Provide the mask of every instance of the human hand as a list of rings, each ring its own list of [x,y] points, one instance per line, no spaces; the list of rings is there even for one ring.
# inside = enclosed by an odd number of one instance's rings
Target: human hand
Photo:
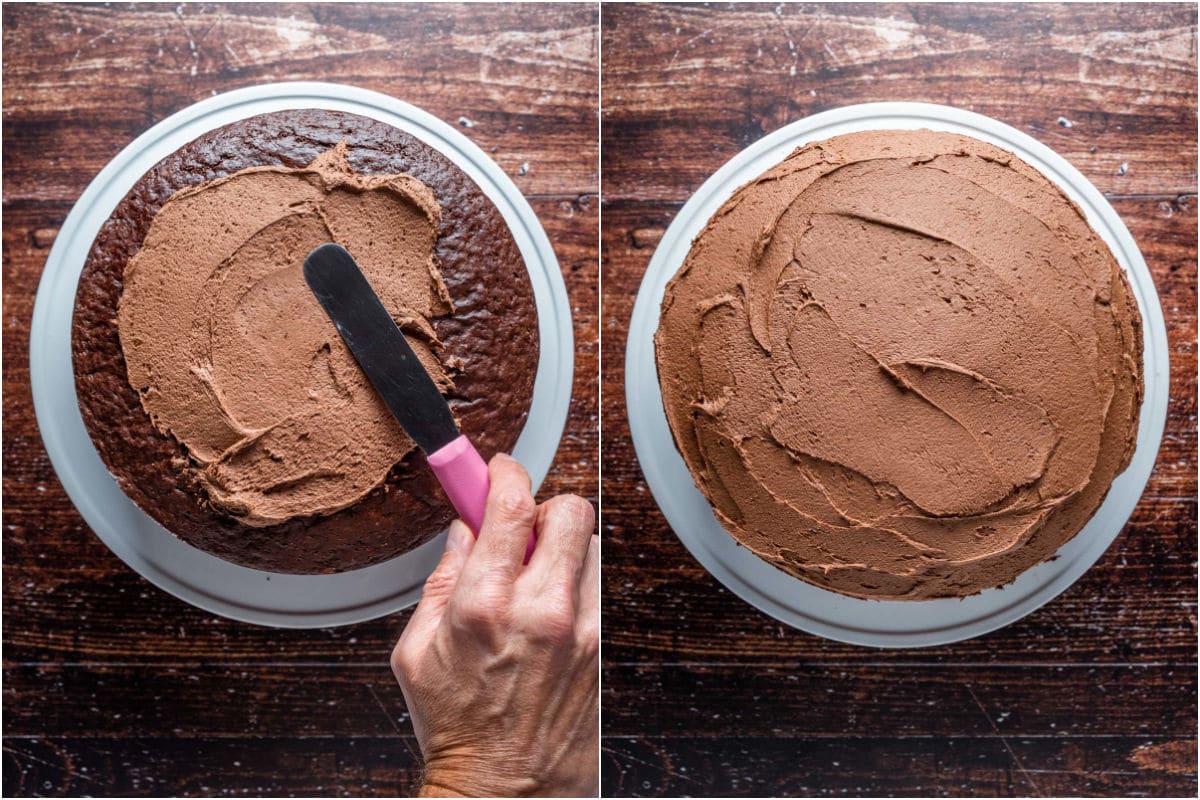
[[[490,490],[478,540],[459,519],[451,527],[444,556],[425,584],[423,596],[392,654],[391,665],[405,696],[425,762],[425,777],[420,796],[595,796],[598,791],[598,725],[599,555],[593,507],[578,496],[561,495],[537,507],[530,492],[530,478],[517,461],[499,454],[489,464]],[[528,565],[522,565],[530,530],[537,532],[537,543]]]

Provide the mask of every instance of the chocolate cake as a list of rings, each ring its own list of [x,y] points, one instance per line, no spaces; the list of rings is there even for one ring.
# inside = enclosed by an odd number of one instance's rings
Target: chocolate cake
[[[655,343],[665,409],[676,445],[721,523],[737,541],[771,564],[812,584],[856,597],[912,600],[965,596],[1009,583],[1028,568],[1050,558],[1087,523],[1133,454],[1142,394],[1141,319],[1125,275],[1076,205],[1040,173],[1007,151],[964,136],[926,131],[876,131],[850,134],[805,146],[736,192],[708,222],[665,294]]]
[[[448,399],[459,425],[485,457],[512,448],[526,420],[538,358],[536,311],[523,259],[498,209],[452,161],[418,139],[379,121],[341,112],[299,109],[251,117],[206,134],[161,161],[134,186],[101,229],[90,251],[77,290],[73,329],[75,386],[85,424],[105,464],[126,492],[147,513],[187,543],[244,566],[283,573],[326,573],[360,568],[399,555],[430,539],[455,516],[423,456],[387,411],[304,283],[300,267],[309,249],[325,241],[338,241],[351,251]]]

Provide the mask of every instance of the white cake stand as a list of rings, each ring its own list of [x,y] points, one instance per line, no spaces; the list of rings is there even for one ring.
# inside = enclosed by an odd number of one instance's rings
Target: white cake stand
[[[1029,614],[1069,587],[1099,558],[1116,537],[1135,508],[1154,465],[1165,422],[1169,388],[1169,364],[1165,325],[1154,283],[1140,251],[1114,209],[1080,172],[1048,147],[1016,129],[982,115],[944,106],[920,103],[886,102],[855,105],[816,114],[781,128],[748,147],[719,169],[689,200],[668,229],[649,264],[634,307],[626,352],[626,395],[632,438],[649,487],[679,539],[713,576],[741,598],[788,625],[831,639],[873,647],[911,647],[939,645],[984,634]],[[886,601],[856,599],[820,588],[782,572],[742,547],[721,527],[675,447],[664,412],[656,371],[653,339],[665,286],[681,265],[695,236],[739,186],[769,169],[804,143],[862,130],[919,128],[955,132],[990,142],[1013,152],[1040,171],[1083,208],[1089,223],[1106,242],[1129,277],[1143,320],[1145,393],[1135,454],[1128,468],[1114,481],[1108,496],[1083,530],[1060,549],[1056,559],[1030,568],[1009,585],[960,600]]]
[[[49,457],[66,491],[88,524],[116,555],[153,584],[198,607],[237,620],[278,627],[307,628],[343,625],[382,616],[414,604],[442,549],[444,534],[408,553],[375,566],[333,575],[290,575],[270,573],[237,566],[185,544],[144,513],[123,492],[103,464],[84,427],[75,394],[70,336],[76,288],[88,251],[102,224],[141,176],[163,158],[208,131],[260,113],[309,108],[343,111],[374,118],[414,135],[444,154],[469,176],[496,205],[511,230],[530,274],[538,315],[540,352],[529,417],[513,451],[531,475],[536,490],[553,460],[567,416],[573,376],[573,341],[570,306],[555,254],[535,214],[513,182],[481,149],[452,127],[418,108],[382,94],[350,86],[296,81],[251,87],[208,98],[158,123],[119,153],[89,185],[67,218],[49,255],[37,294],[31,326],[30,371],[36,417]]]

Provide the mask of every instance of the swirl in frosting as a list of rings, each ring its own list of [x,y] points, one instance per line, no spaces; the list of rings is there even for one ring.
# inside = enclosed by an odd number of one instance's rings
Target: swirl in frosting
[[[360,369],[304,280],[301,267],[309,251],[327,241],[339,242],[351,252],[433,377],[444,390],[450,385],[430,318],[451,312],[452,303],[433,256],[441,211],[426,185],[408,175],[359,175],[350,168],[344,142],[303,168],[257,167],[175,193],[156,214],[140,250],[125,267],[117,325],[130,381],[156,428],[175,437],[186,450],[188,464],[213,505],[252,526],[268,526],[296,517],[331,513],[351,505],[383,482],[390,469],[415,446],[395,421]]]
[[[968,137],[925,131],[877,131],[846,135],[803,147],[737,192],[711,219],[666,291],[656,345],[663,401],[677,446],[723,525],[744,547],[798,578],[845,594],[881,599],[921,599],[968,595],[1003,584],[1052,555],[1085,524],[1133,453],[1142,391],[1140,317],[1125,276],[1078,208],[1041,174],[1008,152]]]

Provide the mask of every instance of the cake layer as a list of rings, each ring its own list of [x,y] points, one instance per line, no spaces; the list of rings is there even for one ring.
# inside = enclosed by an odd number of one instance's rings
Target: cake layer
[[[315,240],[346,240],[444,388],[457,420],[485,457],[513,447],[526,419],[538,357],[536,311],[524,262],[499,211],[462,171],[422,141],[381,122],[342,112],[299,110],[260,115],[208,133],[162,160],[135,185],[97,235],[80,279],[72,334],[77,396],[86,425],[103,460],[128,495],[166,528],[193,545],[236,563],[275,572],[314,573],[355,569],[407,552],[440,531],[455,514],[420,454],[366,387],[327,319],[290,278]]]

